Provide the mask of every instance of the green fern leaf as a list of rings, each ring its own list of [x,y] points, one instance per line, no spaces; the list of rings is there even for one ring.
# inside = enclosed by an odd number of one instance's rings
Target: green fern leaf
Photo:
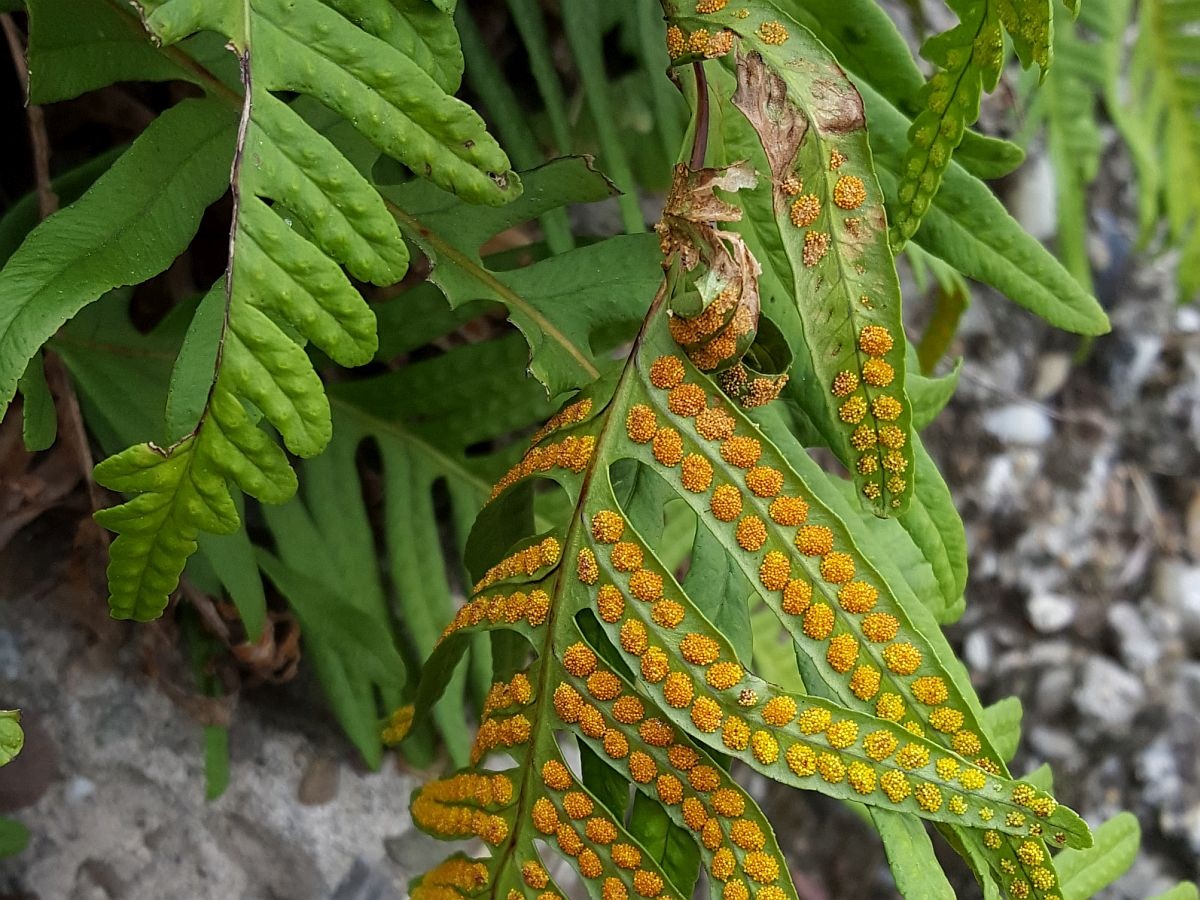
[[[956,27],[927,41],[922,48],[922,55],[939,68],[923,91],[925,108],[916,118],[909,133],[910,148],[907,152],[894,215],[892,245],[897,252],[915,233],[941,183],[945,171],[966,127],[978,119],[981,92],[995,88],[1003,62],[1003,40],[998,9],[990,0],[968,0],[951,5],[962,19]]]
[[[497,204],[519,194],[520,183],[476,114],[444,91],[458,82],[444,59],[432,65],[441,35],[454,32],[451,20],[414,5],[411,18],[385,2],[344,3],[336,10],[317,2],[198,5],[169,0],[144,5],[145,24],[160,44],[170,45],[206,28],[226,36],[239,61],[244,95],[232,175],[235,203],[222,325],[207,400],[189,434],[163,451],[151,444],[132,448],[96,467],[98,482],[137,496],[98,518],[122,536],[113,544],[110,571],[111,605],[115,616],[142,619],[158,616],[201,532],[228,533],[239,525],[230,486],[268,503],[281,503],[295,492],[296,479],[280,449],[247,413],[252,408],[277,430],[288,450],[306,458],[322,452],[333,430],[328,401],[304,347],[309,341],[342,366],[355,366],[370,360],[377,346],[374,317],[341,268],[360,280],[389,285],[403,277],[409,258],[398,228],[381,197],[336,147],[272,92],[293,91],[312,96],[343,117],[385,153],[472,201]]]
[[[774,223],[772,264],[788,296],[795,297],[804,340],[794,351],[804,355],[814,378],[805,380],[826,423],[834,450],[851,468],[865,500],[880,516],[898,513],[906,507],[913,493],[911,407],[905,394],[905,356],[899,285],[887,239],[882,192],[874,176],[861,98],[825,50],[806,29],[790,19],[774,18],[774,9],[742,18],[731,8],[713,14],[672,20],[685,34],[696,35],[718,27],[741,42],[736,51],[737,87],[731,100],[752,124],[765,153],[771,182],[762,189],[770,199]]]
[[[711,754],[726,754],[781,783],[949,824],[976,841],[988,858],[1054,876],[1036,833],[1045,828],[1059,844],[1090,844],[1085,824],[1033,788],[1009,782],[978,723],[978,703],[927,632],[930,618],[917,599],[903,598],[868,537],[859,539],[823,498],[820,472],[808,457],[789,459],[683,353],[668,328],[668,287],[681,284],[674,276],[661,289],[623,370],[576,395],[534,438],[529,452],[498,482],[472,533],[466,557],[479,582],[425,667],[413,717],[419,721],[435,701],[471,634],[509,630],[522,634],[537,653],[534,663],[493,685],[468,767],[424,787],[411,804],[415,822],[440,837],[479,837],[492,847],[487,859],[452,858],[412,885],[413,898],[546,889],[553,886],[536,842],[546,842],[568,856],[593,893],[688,896],[692,885],[669,879],[632,821],[602,802],[597,782],[570,770],[559,748],[559,734],[569,734],[661,808],[697,846],[713,896],[754,888],[782,898],[797,896],[767,821]],[[641,513],[627,474],[631,466],[688,508],[760,605],[775,616],[832,699],[784,690],[747,671],[750,663],[675,579],[663,553],[661,506]],[[542,478],[557,483],[573,508],[548,528],[528,515],[527,499]],[[687,258],[684,223],[668,220],[665,240]],[[516,767],[498,770],[484,764],[492,750],[512,756]],[[714,183],[681,175],[678,192]],[[756,286],[743,281],[741,297],[756,297]],[[658,824],[645,840],[659,846]],[[1014,852],[1028,843],[1023,863]]]
[[[113,288],[140,282],[164,270],[187,245],[197,228],[204,208],[226,190],[237,116],[219,101],[188,99],[161,115],[80,199],[37,225],[0,271],[0,414],[6,408],[27,365],[39,347],[84,306]]]
[[[1121,103],[1114,95],[1108,104],[1132,149],[1138,168],[1140,201],[1144,234],[1149,234],[1159,215],[1165,215],[1172,244],[1180,248],[1179,283],[1183,302],[1192,299],[1200,290],[1200,187],[1193,175],[1200,163],[1200,77],[1196,70],[1200,56],[1194,31],[1200,26],[1200,3],[1195,0],[1150,0],[1140,5],[1138,38],[1129,65],[1129,95],[1137,101]]]

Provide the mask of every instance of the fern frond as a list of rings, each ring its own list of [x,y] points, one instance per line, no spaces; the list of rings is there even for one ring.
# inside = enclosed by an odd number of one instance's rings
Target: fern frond
[[[913,236],[939,187],[946,168],[966,128],[978,118],[982,92],[995,88],[1003,63],[1003,39],[997,5],[991,0],[961,0],[950,5],[960,17],[960,23],[952,29],[928,40],[921,49],[922,55],[938,68],[922,92],[924,108],[914,121],[909,133],[910,146],[907,152],[894,211],[892,246],[897,251]]]
[[[314,98],[352,123],[373,145],[436,183],[475,202],[499,204],[519,194],[520,184],[476,113],[445,92],[457,86],[461,57],[441,54],[454,30],[451,19],[420,4],[284,2],[196,4],[179,0],[155,0],[141,9],[147,27],[161,45],[171,45],[207,29],[227,37],[239,61],[244,93],[231,181],[235,200],[219,347],[207,403],[189,435],[164,451],[151,444],[136,446],[96,467],[98,482],[135,495],[134,499],[97,517],[120,535],[111,550],[110,601],[114,616],[147,619],[160,614],[201,531],[227,533],[239,526],[230,486],[268,503],[281,503],[295,492],[296,480],[282,451],[249,414],[251,408],[276,429],[290,452],[311,457],[324,450],[332,431],[328,399],[304,348],[309,341],[340,365],[355,366],[370,360],[376,348],[375,318],[341,268],[360,280],[385,285],[401,279],[409,258],[398,227],[382,198],[337,148],[273,92],[297,92]]]
[[[1090,843],[1083,821],[1032,787],[1009,781],[978,720],[978,704],[919,622],[920,602],[904,600],[823,497],[824,489],[803,476],[715,382],[690,363],[672,333],[667,310],[695,286],[673,274],[661,288],[623,370],[576,395],[534,438],[528,453],[496,486],[468,541],[468,562],[479,582],[425,667],[414,716],[426,715],[472,634],[506,630],[525,636],[537,658],[492,687],[468,767],[427,786],[413,798],[413,820],[442,838],[480,837],[492,849],[487,859],[453,858],[413,885],[413,897],[502,896],[551,886],[538,841],[567,855],[593,896],[688,896],[692,885],[673,882],[639,840],[637,817],[626,827],[621,811],[603,802],[594,779],[571,770],[559,746],[560,735],[570,735],[664,812],[700,852],[712,896],[796,897],[784,859],[758,807],[713,756],[725,754],[783,784],[951,824],[999,866],[1001,859],[1044,884],[1054,876],[1038,834],[1045,830],[1058,845]],[[751,661],[699,607],[700,586],[684,589],[665,562],[652,520],[667,499],[684,501],[724,564],[751,585],[752,598],[778,620],[831,697],[784,690],[750,672]],[[720,272],[721,252],[673,215],[663,219],[664,246],[690,272]],[[547,530],[523,512],[537,484],[546,478],[564,490],[573,510]],[[696,209],[711,209],[711,189],[724,175],[679,173],[670,209],[687,208],[679,195],[692,188]],[[753,265],[741,270],[738,297],[757,297]],[[491,753],[505,753],[516,765],[502,769],[488,764]],[[646,483],[663,485],[644,516]]]
[[[920,53],[938,68],[922,92],[923,109],[913,122],[893,216],[892,245],[897,252],[916,232],[937,191],[966,129],[978,119],[981,93],[995,89],[1004,61],[1004,32],[1010,36],[1022,65],[1027,68],[1036,62],[1044,76],[1051,66],[1053,45],[1053,0],[950,0],[949,5],[960,19],[959,24],[945,33],[929,38]]]
[[[1171,243],[1180,248],[1179,279],[1182,300],[1191,299],[1200,289],[1200,185],[1194,175],[1200,165],[1200,51],[1195,32],[1200,26],[1200,3],[1195,0],[1148,0],[1140,4],[1139,33],[1130,62],[1129,77],[1130,100],[1122,106],[1117,121],[1133,149],[1138,171],[1143,230],[1148,233],[1160,213],[1165,215]]]
[[[887,237],[882,191],[875,178],[861,97],[818,41],[794,20],[763,15],[740,18],[732,8],[674,22],[693,43],[712,29],[725,29],[709,40],[707,55],[725,57],[737,35],[736,89],[731,100],[754,128],[766,157],[770,184],[765,187],[773,212],[771,267],[786,284],[784,295],[795,297],[804,341],[794,352],[805,355],[819,391],[816,409],[822,408],[835,451],[851,467],[866,503],[882,516],[903,511],[913,492],[911,409],[905,394],[905,353],[899,285]]]

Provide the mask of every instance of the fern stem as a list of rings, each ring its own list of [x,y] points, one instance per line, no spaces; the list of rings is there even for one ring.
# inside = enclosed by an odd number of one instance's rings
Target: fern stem
[[[695,80],[697,101],[696,114],[696,122],[689,166],[694,171],[702,168],[707,151],[710,116],[708,87],[706,76],[702,62],[697,61],[692,64]]]

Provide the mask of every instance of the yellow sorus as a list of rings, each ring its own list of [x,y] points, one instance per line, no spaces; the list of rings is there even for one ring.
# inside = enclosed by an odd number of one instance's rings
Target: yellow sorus
[[[746,722],[735,716],[731,715],[725,719],[722,729],[722,740],[725,746],[732,751],[739,752],[745,750],[750,740],[750,729]]]
[[[827,783],[839,783],[845,778],[845,766],[836,754],[824,753],[817,758],[816,767],[818,772]]]
[[[588,705],[581,710],[579,722],[580,728],[589,738],[600,739],[605,734],[606,728],[604,717],[596,707]]]
[[[693,632],[686,634],[680,643],[680,651],[685,660],[695,665],[707,665],[716,661],[720,654],[720,646],[716,640],[709,636]]]
[[[885,421],[892,421],[898,418],[903,408],[901,403],[893,397],[885,395],[874,398],[871,404],[872,414],[878,419]]]
[[[833,545],[833,536],[831,531],[827,526],[813,525],[805,525],[798,530],[794,540],[795,545],[801,553],[811,556],[821,556],[830,552]]]
[[[868,583],[860,581],[849,581],[840,587],[838,593],[838,600],[843,609],[848,612],[857,614],[869,612],[874,606],[878,597],[878,590]]]
[[[625,695],[616,699],[612,707],[612,715],[618,721],[624,724],[635,724],[642,720],[644,713],[644,707],[640,699],[631,695]]]
[[[745,851],[761,850],[765,845],[765,836],[757,823],[747,819],[740,819],[733,822],[730,829],[730,838],[733,844]]]
[[[605,752],[611,759],[623,759],[628,755],[629,749],[628,741],[622,733],[614,729],[607,729],[604,734],[602,740],[602,745]]]
[[[642,722],[638,729],[639,735],[644,742],[655,747],[666,747],[671,744],[675,736],[674,729],[661,719],[651,718]]]
[[[866,735],[863,740],[863,746],[868,756],[875,761],[881,761],[891,755],[896,749],[898,742],[894,735],[885,730],[877,730]]]
[[[913,792],[908,780],[901,772],[894,770],[889,770],[880,777],[880,787],[891,802],[899,803],[906,799]]]
[[[958,777],[960,784],[968,790],[975,791],[983,789],[986,785],[987,780],[985,774],[978,769],[968,768],[962,771]]]
[[[647,784],[657,777],[657,768],[652,758],[647,753],[636,751],[630,755],[628,764],[631,778],[639,784]]]
[[[1032,840],[1028,840],[1023,842],[1017,849],[1016,853],[1021,862],[1027,866],[1036,866],[1041,864],[1044,860],[1044,850],[1038,842]]]
[[[794,699],[786,695],[780,695],[769,699],[762,709],[762,718],[766,723],[779,727],[783,727],[789,724],[795,717],[797,713],[797,705]]]
[[[862,368],[863,380],[869,385],[876,387],[885,387],[893,381],[895,373],[893,367],[883,359],[871,358],[866,361]]]
[[[635,891],[643,897],[650,898],[657,897],[663,891],[663,880],[659,875],[640,868],[634,873],[633,882]]]
[[[949,811],[957,815],[964,815],[968,810],[968,805],[965,799],[960,795],[953,795],[947,804]]]
[[[887,448],[894,450],[899,450],[906,444],[907,437],[904,431],[896,425],[886,425],[879,428],[878,433],[879,442]]]
[[[1002,840],[999,832],[993,830],[989,830],[984,833],[983,840],[986,847],[995,850],[1001,846]]]
[[[713,467],[707,459],[697,453],[691,453],[683,458],[681,468],[681,478],[684,488],[693,493],[702,493],[710,487],[713,477]]]
[[[628,541],[620,541],[613,548],[610,554],[610,559],[614,568],[621,572],[633,572],[642,566],[644,557],[642,548],[638,544]]]
[[[740,816],[745,812],[745,800],[739,792],[731,788],[720,788],[713,793],[711,800],[714,809],[719,815],[729,818]]]
[[[768,511],[772,520],[781,526],[798,526],[807,518],[808,510],[808,503],[801,498],[783,495],[775,498],[771,503]]]
[[[613,544],[621,538],[625,525],[623,518],[618,514],[610,510],[601,510],[592,517],[591,527],[593,536],[598,542],[606,544]]]
[[[665,680],[663,685],[664,697],[667,704],[673,708],[680,709],[687,707],[691,702],[694,695],[694,686],[692,680],[683,672],[672,672]]]
[[[588,691],[595,699],[605,702],[615,699],[620,695],[622,687],[620,679],[610,671],[597,671],[588,677],[587,682]]]
[[[859,337],[859,348],[869,356],[880,357],[886,354],[892,349],[894,342],[892,335],[886,327],[878,325],[867,325],[861,331]]]
[[[809,608],[813,596],[812,586],[807,582],[800,579],[790,579],[786,585],[783,592],[782,609],[790,615],[799,615]]]
[[[615,623],[623,613],[625,606],[624,599],[620,591],[614,586],[610,584],[604,584],[599,590],[597,597],[597,610],[601,619],[609,623]]]
[[[778,743],[772,735],[765,731],[755,731],[751,740],[751,748],[754,756],[761,764],[768,765],[772,764],[778,759],[779,751]]]
[[[798,197],[791,204],[789,213],[792,224],[797,227],[807,227],[813,224],[819,216],[821,211],[821,201],[815,194],[806,194]]]
[[[847,370],[843,370],[836,375],[832,383],[831,390],[834,396],[841,398],[847,397],[857,389],[859,382],[859,378],[854,372]]]
[[[578,579],[585,584],[591,585],[595,583],[599,576],[599,570],[594,552],[588,548],[583,548],[578,552],[576,566]]]
[[[721,444],[720,453],[723,459],[729,464],[745,469],[749,469],[756,464],[761,455],[761,444],[757,439],[747,436],[739,436],[735,435],[726,440]]]
[[[859,653],[859,643],[852,635],[843,633],[833,637],[827,649],[827,660],[832,668],[839,673],[843,674],[851,669],[857,660]]]
[[[687,42],[683,31],[677,26],[672,25],[667,28],[666,35],[666,45],[669,58],[676,59],[682,56],[686,51]]]
[[[664,774],[657,777],[656,784],[656,792],[661,802],[669,806],[678,805],[683,799],[683,784],[675,775]]]
[[[859,795],[871,794],[876,788],[876,775],[870,765],[857,761],[851,763],[847,769],[847,781]]]
[[[800,713],[797,724],[801,733],[809,735],[824,731],[830,725],[831,715],[829,711],[820,707],[810,707]]]
[[[810,747],[797,743],[788,748],[785,757],[788,765],[792,772],[800,777],[810,776],[816,772],[816,754]]]
[[[706,682],[716,690],[725,690],[734,686],[743,678],[744,674],[742,667],[737,662],[719,662],[706,669]]]
[[[886,664],[891,671],[900,675],[912,675],[922,663],[922,654],[916,646],[907,642],[898,642],[888,645],[883,652],[883,657]]]
[[[652,447],[652,453],[656,460],[663,465],[670,467],[678,465],[683,456],[682,438],[677,430],[665,426],[658,429],[653,438]]]
[[[696,765],[699,759],[698,753],[691,748],[684,745],[676,744],[672,744],[667,751],[667,758],[671,765],[682,771],[688,771]]]
[[[949,695],[945,681],[939,676],[926,676],[915,679],[910,686],[914,697],[925,705],[935,706],[946,701]]]
[[[899,623],[895,616],[887,613],[871,613],[862,619],[862,630],[865,637],[873,643],[885,643],[894,639],[898,633]],[[914,681],[914,693],[916,683]],[[921,681],[925,679],[917,679]]]
[[[733,417],[721,407],[710,407],[697,414],[695,421],[696,429],[706,440],[726,440],[733,435],[736,423]]]
[[[764,557],[759,570],[760,581],[768,590],[775,591],[784,590],[790,578],[791,570],[791,563],[787,556],[778,551],[769,551]]]
[[[681,623],[685,615],[684,607],[675,601],[663,599],[655,603],[651,610],[652,617],[656,623],[665,628],[675,628]]]
[[[937,760],[935,766],[935,770],[940,778],[946,781],[954,780],[959,773],[960,767],[958,762],[950,757],[942,757]]]
[[[713,733],[721,727],[722,713],[720,706],[710,698],[701,696],[696,699],[692,706],[690,714],[693,722],[698,729],[705,733]]]
[[[564,668],[573,675],[581,678],[591,674],[596,665],[596,655],[587,645],[577,641],[564,650],[562,659]]]
[[[866,199],[866,191],[865,186],[861,178],[851,175],[842,175],[835,184],[833,195],[834,201],[839,208],[846,210],[853,210],[860,206]]]
[[[695,11],[699,14],[708,14],[718,12],[726,7],[728,0],[698,0]]]
[[[758,27],[758,35],[764,43],[771,45],[779,45],[784,43],[788,38],[788,32],[786,28],[782,23],[773,20],[764,22]]]
[[[823,640],[829,637],[832,632],[835,622],[835,616],[831,607],[823,603],[817,603],[810,606],[805,612],[803,618],[803,630],[806,636],[815,640]]]
[[[904,715],[905,707],[902,698],[893,692],[882,694],[876,704],[876,716],[889,721],[898,722]]]
[[[825,731],[826,738],[831,746],[837,749],[845,749],[854,744],[858,735],[858,725],[850,720],[841,720],[830,725]]]
[[[661,389],[668,390],[677,386],[683,381],[686,371],[684,364],[677,356],[664,355],[655,359],[650,367],[649,378],[653,385]]]
[[[855,575],[855,564],[853,558],[848,554],[836,551],[826,553],[821,560],[819,568],[823,579],[834,584],[842,584],[849,581]]]
[[[981,742],[977,734],[968,730],[962,730],[953,735],[951,742],[952,749],[957,753],[964,756],[973,756],[981,752]],[[981,768],[989,768],[984,763],[995,765],[989,760],[977,761]]]
[[[914,794],[918,804],[921,808],[929,812],[937,812],[943,806],[943,795],[939,788],[931,783],[923,782],[916,787]]]
[[[731,522],[741,514],[742,508],[742,497],[740,491],[734,486],[727,484],[717,486],[710,501],[710,508],[717,519],[724,522]]]
[[[740,520],[736,528],[735,537],[738,544],[745,550],[752,552],[760,550],[767,539],[767,532],[765,524],[757,515],[747,515]]]
[[[721,782],[721,778],[717,770],[711,766],[703,765],[694,767],[688,773],[689,784],[697,791],[708,794],[718,788]]]
[[[563,798],[563,809],[570,818],[575,819],[585,818],[591,815],[594,809],[592,801],[586,794],[577,791],[567,793]]]
[[[717,850],[710,861],[709,868],[711,875],[719,881],[725,882],[731,877],[736,868],[736,860],[731,850],[727,846]]]
[[[631,594],[638,599],[647,602],[655,601],[662,597],[663,589],[663,578],[657,573],[644,568],[636,571],[630,576],[629,587]]]
[[[545,869],[538,863],[532,860],[525,862],[522,866],[522,877],[526,884],[531,887],[537,889],[545,888],[549,882],[549,876]]]
[[[767,498],[776,496],[783,487],[783,475],[779,470],[764,466],[754,466],[746,473],[746,483],[751,492],[760,497]]]
[[[860,700],[868,700],[875,696],[881,685],[881,672],[872,666],[863,665],[856,668],[850,679],[849,684],[852,693]]]
[[[628,619],[623,623],[619,633],[619,637],[622,648],[633,655],[640,656],[646,652],[648,645],[647,630],[641,622],[633,619]]]
[[[656,685],[663,681],[669,673],[669,659],[665,651],[658,647],[650,647],[641,658],[641,672],[645,680]]]
[[[962,727],[964,719],[962,712],[945,706],[932,710],[929,716],[929,724],[938,731],[952,735]]]
[[[839,408],[838,413],[839,417],[844,423],[856,425],[861,422],[866,413],[868,407],[866,399],[860,396],[854,396],[846,400]]]
[[[692,417],[703,411],[707,405],[707,397],[703,388],[695,384],[683,383],[669,390],[667,401],[668,409],[677,415],[688,417]]]
[[[568,723],[573,723],[577,722],[584,705],[582,697],[575,688],[563,682],[555,689],[552,700],[555,711],[562,720]]]
[[[559,825],[558,813],[552,802],[547,797],[538,797],[532,808],[531,815],[535,828],[543,834],[553,833]]]
[[[774,857],[762,851],[753,851],[747,854],[743,860],[743,869],[751,880],[759,884],[769,884],[777,880],[779,876],[779,863]]]
[[[617,843],[612,845],[611,854],[614,864],[623,869],[630,870],[635,869],[640,865],[642,858],[641,851],[632,845],[624,843]]]
[[[930,756],[929,751],[925,746],[913,743],[907,743],[896,754],[896,761],[903,769],[915,769],[923,767],[928,764]]]
[[[852,434],[850,439],[852,447],[859,451],[863,451],[873,448],[880,438],[875,429],[868,425],[864,424],[858,426]]]
[[[631,408],[626,418],[626,431],[631,440],[637,443],[642,444],[650,442],[653,438],[658,429],[657,418],[653,410],[644,404],[637,404]]]

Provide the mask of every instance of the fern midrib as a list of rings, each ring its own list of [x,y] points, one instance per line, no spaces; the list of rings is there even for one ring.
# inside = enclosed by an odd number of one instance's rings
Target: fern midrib
[[[612,430],[613,410],[624,398],[629,389],[631,375],[647,329],[661,308],[666,295],[665,289],[661,287],[650,307],[634,340],[612,394],[603,412],[604,421],[596,437],[596,443],[580,484],[579,494],[563,539],[563,550],[559,562],[548,614],[544,625],[546,632],[538,657],[540,667],[534,714],[534,734],[529,743],[530,758],[523,774],[514,825],[505,845],[494,854],[503,860],[497,869],[508,864],[524,823],[532,821],[531,803],[538,792],[540,773],[535,770],[532,757],[538,734],[546,722],[551,720],[548,704],[552,704],[555,664],[554,649],[559,615],[563,606],[563,593],[568,579],[566,563],[582,544],[580,529],[593,478],[605,457],[613,434],[621,434]]]

